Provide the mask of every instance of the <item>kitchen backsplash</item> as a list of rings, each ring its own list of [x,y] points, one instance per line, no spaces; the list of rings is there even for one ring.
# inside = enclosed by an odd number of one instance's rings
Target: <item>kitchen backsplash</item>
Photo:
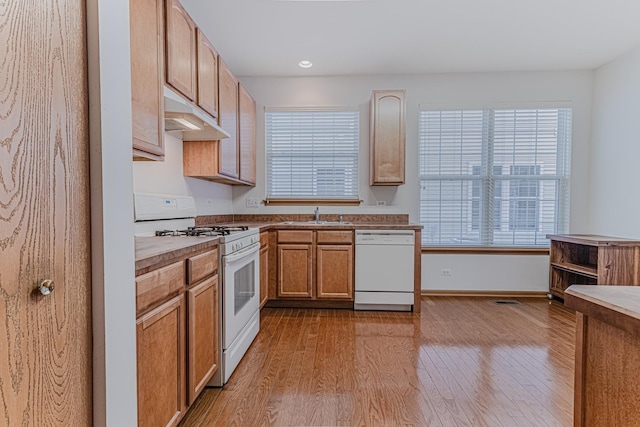
[[[289,221],[309,221],[314,219],[314,214],[240,214],[236,215],[205,215],[196,217],[196,225],[201,225],[236,222],[241,223],[275,223]],[[344,214],[342,219],[346,222],[358,223],[381,224],[409,224],[409,214]],[[321,214],[321,219],[325,221],[339,221],[339,214]]]

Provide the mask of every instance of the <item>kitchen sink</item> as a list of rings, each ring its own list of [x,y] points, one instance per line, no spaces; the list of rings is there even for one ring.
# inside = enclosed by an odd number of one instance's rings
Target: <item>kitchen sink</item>
[[[319,221],[312,220],[308,221],[288,221],[282,222],[279,224],[286,225],[352,225],[352,223],[350,222],[328,221]]]

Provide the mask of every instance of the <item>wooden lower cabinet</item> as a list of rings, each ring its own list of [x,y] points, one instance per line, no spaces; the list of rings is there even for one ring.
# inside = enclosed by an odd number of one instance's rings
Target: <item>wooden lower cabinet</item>
[[[137,324],[137,363],[138,409],[138,426],[172,426],[177,425],[186,410],[185,386],[185,301],[183,293],[165,303],[138,319]]]
[[[214,247],[206,251],[136,276],[137,347],[138,426],[176,426],[219,368],[221,347],[220,326],[220,293],[218,272],[218,248]]]
[[[353,232],[340,230],[321,230],[317,231],[301,230],[284,230],[278,232],[277,258],[278,265],[277,272],[277,287],[276,298],[281,299],[314,300],[353,301],[353,294],[354,284],[353,280],[354,272]]]
[[[293,298],[300,299],[313,298],[312,253],[313,245],[309,243],[307,244],[278,244],[278,269],[277,296],[280,298]]]
[[[353,245],[317,245],[317,281],[316,286],[318,299],[345,299],[349,300],[353,299],[353,276],[354,272],[353,263]]]
[[[220,343],[219,331],[220,321],[219,315],[220,295],[218,275],[209,278],[187,290],[188,319],[187,326],[188,353],[187,366],[188,377],[187,386],[187,396],[189,406],[193,403],[217,370],[219,369]]]
[[[261,247],[260,252],[260,309],[264,306],[268,300],[268,291],[269,269],[269,248],[268,244]],[[262,241],[262,235],[261,238]]]

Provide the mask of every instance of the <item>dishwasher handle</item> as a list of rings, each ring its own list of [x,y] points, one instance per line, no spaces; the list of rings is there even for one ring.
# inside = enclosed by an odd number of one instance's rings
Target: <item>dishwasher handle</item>
[[[356,230],[355,238],[356,245],[413,245],[415,241],[415,232],[412,230]]]

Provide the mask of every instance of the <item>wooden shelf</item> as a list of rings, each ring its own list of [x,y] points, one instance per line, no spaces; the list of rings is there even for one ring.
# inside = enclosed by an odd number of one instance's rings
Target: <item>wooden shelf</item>
[[[564,298],[564,291],[570,286],[575,284],[584,285],[619,285],[636,286],[640,285],[640,241],[620,238],[595,235],[546,235],[550,240],[550,264],[549,293],[560,298]]]
[[[576,274],[578,274],[590,277],[597,279],[598,276],[597,269],[594,267],[582,265],[570,263],[559,263],[551,262],[552,267],[556,268]]]

